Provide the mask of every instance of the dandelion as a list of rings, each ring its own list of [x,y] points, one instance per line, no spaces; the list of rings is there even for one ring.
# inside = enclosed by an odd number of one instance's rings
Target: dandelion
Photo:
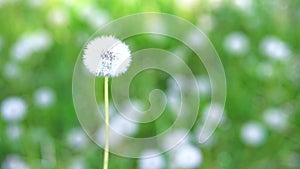
[[[130,53],[128,46],[112,36],[104,36],[93,39],[91,42],[90,41],[87,45],[87,46],[84,51],[83,60],[85,65],[90,72],[97,76],[101,76],[114,77],[118,76],[123,73],[127,70],[131,62]]]
[[[247,53],[249,49],[249,41],[247,37],[244,33],[239,32],[235,32],[230,34],[225,37],[224,46],[225,50],[231,54],[238,55],[242,55]]]
[[[105,143],[104,162],[103,168],[106,169],[108,168],[109,150],[109,111],[108,88],[108,77],[115,77],[120,75],[127,71],[131,61],[130,51],[127,45],[119,40],[112,36],[101,36],[103,37],[98,37],[94,39],[89,42],[84,50],[83,58],[83,62],[86,67],[93,75],[98,76],[104,76],[104,91],[105,113],[105,125],[106,123],[105,134],[106,138]]]
[[[143,152],[140,159],[139,160],[139,169],[149,169],[150,165],[151,167],[151,169],[161,169],[165,167],[166,163],[162,155],[158,155],[153,157],[147,157],[156,154],[160,154],[159,151],[155,150],[148,150],[144,152]]]
[[[12,46],[11,53],[12,57],[18,60],[24,60],[34,53],[41,51],[47,50],[50,46],[52,42],[51,39],[50,35],[47,32],[43,31],[39,31],[23,35],[16,43],[13,47]]]
[[[55,97],[56,99],[54,91],[51,88],[47,87],[42,87],[38,89],[37,89],[34,94],[34,102],[38,107],[42,108],[46,108],[52,106],[55,101]]]
[[[260,50],[261,48],[262,53],[268,57],[276,59],[281,60],[288,58],[290,56],[291,52],[287,44],[282,41],[276,37],[272,36],[268,36],[263,39],[260,45]]]
[[[170,149],[174,147],[179,145],[184,144],[190,141],[190,135],[188,135],[188,131],[183,129],[179,129],[171,132],[168,132],[164,138],[161,143],[161,147],[164,149]]]
[[[254,122],[249,122],[244,125],[241,130],[241,138],[244,142],[245,144],[256,147],[257,146],[262,145],[260,144],[264,143],[266,136],[266,132],[263,126],[258,123]]]
[[[86,146],[87,148],[88,140],[84,132],[79,128],[74,128],[76,129],[71,130],[67,137],[67,142],[69,146],[75,150],[81,150],[85,148]]]
[[[76,158],[72,160],[69,165],[68,169],[85,169],[86,168],[86,164],[84,162],[81,158]]]
[[[171,168],[196,168],[200,166],[203,160],[202,153],[199,148],[198,148],[194,146],[189,143],[185,143],[187,144],[184,144],[174,150],[171,151],[173,151],[171,157]]]
[[[252,8],[253,4],[252,0],[234,0],[233,2],[235,6],[239,9],[244,12],[250,12]]]
[[[27,106],[24,100],[18,97],[9,97],[2,102],[1,109],[3,119],[8,122],[17,122],[23,119],[27,109]]]
[[[273,108],[269,108],[271,109],[267,109],[264,113],[263,118],[266,124],[272,129],[278,131],[284,130],[286,127],[288,123],[287,114],[286,116],[285,112],[279,109]]]
[[[29,169],[28,164],[24,161],[17,155],[8,155],[4,160],[2,164],[2,169]]]

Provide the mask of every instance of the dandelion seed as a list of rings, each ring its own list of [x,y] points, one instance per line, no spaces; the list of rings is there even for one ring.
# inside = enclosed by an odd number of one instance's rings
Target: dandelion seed
[[[88,43],[86,48],[85,48],[83,57],[83,61],[88,70],[92,73],[97,76],[105,76],[114,77],[118,76],[123,73],[127,70],[131,62],[130,51],[127,45],[123,43],[119,40],[112,36],[103,36],[93,39],[92,41]]]

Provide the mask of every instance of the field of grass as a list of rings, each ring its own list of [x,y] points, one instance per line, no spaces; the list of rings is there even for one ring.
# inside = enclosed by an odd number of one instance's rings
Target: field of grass
[[[0,169],[95,169],[103,168],[103,149],[88,137],[80,124],[73,104],[72,85],[73,71],[76,62],[87,42],[100,27],[121,17],[142,12],[158,12],[171,14],[183,18],[192,23],[204,32],[215,48],[223,65],[226,78],[226,102],[221,123],[206,143],[202,144],[198,142],[199,132],[211,100],[210,84],[206,68],[188,47],[169,37],[148,34],[131,37],[125,40],[133,53],[146,48],[158,48],[177,54],[191,70],[199,86],[201,99],[197,118],[184,142],[170,151],[151,158],[128,158],[121,155],[111,154],[109,168],[116,169],[171,169],[190,168],[229,169],[300,169],[300,57],[300,1],[292,0],[159,0],[148,1],[128,0],[99,1],[93,0],[84,1],[66,0],[59,1],[34,0],[0,0]],[[144,138],[154,136],[164,132],[174,123],[178,106],[178,88],[168,73],[154,69],[141,72],[131,81],[129,95],[135,105],[144,109],[150,106],[148,98],[153,89],[159,89],[165,93],[166,98],[170,99],[159,117],[148,123],[127,123],[124,119],[111,118],[112,125],[125,135],[138,138]],[[103,102],[103,78],[96,78],[95,83],[96,99],[101,109]],[[182,128],[169,135],[164,144],[171,144],[186,128]],[[186,89],[190,88],[188,78],[180,77]],[[141,150],[141,155],[151,152],[163,152],[159,149]],[[149,25],[159,29],[164,29],[164,24]],[[142,25],[138,22],[131,25],[133,29]],[[139,58],[134,56],[131,64],[137,63]],[[118,114],[118,111],[111,108],[111,114]],[[121,147],[126,149],[127,144],[121,142]],[[99,131],[97,138],[105,137]],[[115,80],[119,82],[125,81],[121,77]],[[127,104],[123,104],[122,108],[125,112]],[[170,67],[177,65],[170,62]],[[112,138],[116,143],[118,138]]]

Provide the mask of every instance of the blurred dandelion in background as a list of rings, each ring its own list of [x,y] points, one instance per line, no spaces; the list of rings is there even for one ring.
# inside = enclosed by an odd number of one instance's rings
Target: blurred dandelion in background
[[[37,107],[43,108],[47,108],[51,106],[55,103],[56,99],[56,97],[55,93],[51,88],[47,87],[42,87],[38,89],[34,92],[34,102]]]
[[[24,117],[27,111],[27,105],[23,99],[18,97],[13,96],[4,100],[1,105],[2,118],[7,122],[17,122],[21,121]]]
[[[143,152],[141,156],[142,158],[139,159],[139,169],[149,169],[150,165],[152,169],[162,169],[166,167],[166,161],[163,156],[160,155],[148,157],[149,155],[156,154],[160,154],[160,152],[156,150],[148,150],[144,152]]]
[[[232,54],[236,56],[241,56],[246,55],[249,50],[249,42],[248,38],[244,33],[240,32],[235,32],[230,34],[225,37],[224,46],[225,50],[231,54]]]
[[[50,35],[45,31],[36,31],[38,32],[27,33],[21,36],[20,38],[11,49],[11,56],[18,61],[22,61],[26,59],[36,52],[44,51],[50,48],[51,43],[52,45],[52,40]]]
[[[10,154],[12,155],[8,155],[5,159],[2,164],[2,169],[28,169],[30,168],[26,162],[22,160],[22,158],[17,155],[16,155]]]
[[[260,124],[256,122],[249,122],[245,124],[244,124],[241,129],[241,138],[244,143],[250,146],[254,146],[254,147],[262,145],[265,142],[266,138],[266,133],[267,135],[265,128]]]
[[[284,60],[288,59],[291,55],[291,52],[287,44],[276,37],[274,36],[268,36],[263,39],[262,40],[260,46],[261,52],[266,56],[270,58],[272,58],[280,60]]]

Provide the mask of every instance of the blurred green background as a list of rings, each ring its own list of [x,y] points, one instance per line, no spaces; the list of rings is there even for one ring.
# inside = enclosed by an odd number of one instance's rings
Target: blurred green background
[[[104,1],[46,0],[0,0],[0,102],[1,106],[0,127],[0,166],[4,169],[38,169],[42,168],[73,169],[89,169],[102,168],[103,151],[87,137],[81,129],[72,103],[72,79],[73,67],[80,52],[88,39],[101,25],[123,16],[140,12],[160,12],[173,14],[186,19],[200,28],[208,37],[216,48],[224,67],[227,80],[227,99],[224,117],[221,124],[212,137],[205,145],[197,143],[198,126],[196,124],[190,135],[190,140],[185,147],[152,159],[144,160],[127,158],[111,155],[110,160],[110,168],[116,169],[127,168],[153,169],[158,168],[202,168],[219,169],[248,168],[263,169],[267,168],[280,169],[300,169],[300,94],[300,50],[299,46],[300,34],[300,1],[294,0],[198,0],[155,0],[151,1],[125,0]],[[199,112],[203,114],[209,102],[209,84],[205,70],[188,57],[192,52],[180,47],[170,39],[151,39],[141,36],[132,44],[133,51],[147,47],[155,47],[177,52],[187,57],[184,61],[195,71],[203,97]],[[138,76],[133,83],[138,87],[130,92],[142,105],[147,103],[145,99],[151,89],[158,88],[172,93],[167,83],[158,83],[160,79],[165,79],[166,74],[151,71],[147,74]],[[173,109],[168,109],[162,119],[143,126],[135,133],[130,133],[136,136],[150,136],[160,131],[153,131],[154,127],[163,130],[172,118],[166,118]],[[103,79],[98,79],[97,84],[101,84]]]

